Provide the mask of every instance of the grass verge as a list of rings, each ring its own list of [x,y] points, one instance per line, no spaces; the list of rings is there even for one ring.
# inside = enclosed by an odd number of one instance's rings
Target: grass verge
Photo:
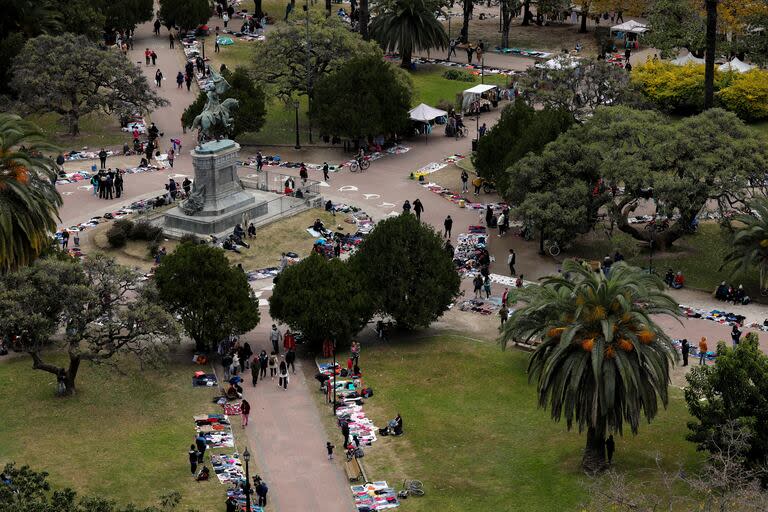
[[[567,432],[564,424],[552,422],[548,412],[537,408],[534,386],[527,384],[526,369],[528,354],[514,350],[503,352],[493,345],[456,337],[440,336],[365,348],[361,358],[367,384],[374,388],[375,396],[365,404],[366,411],[378,426],[401,412],[407,434],[401,438],[380,438],[364,459],[370,480],[387,480],[390,484],[399,486],[406,477],[424,481],[426,497],[409,499],[402,506],[404,511],[524,510],[531,511],[574,510],[587,499],[584,485],[586,478],[578,468],[585,438],[576,432]],[[615,469],[632,477],[647,479],[645,469],[655,467],[655,453],[663,453],[666,469],[675,469],[679,463],[690,469],[700,460],[692,443],[685,441],[686,423],[690,418],[679,390],[673,390],[668,410],[662,410],[651,425],[642,425],[638,436],[617,437]]]
[[[122,132],[115,117],[97,113],[84,115],[80,120],[80,135],[74,137],[67,134],[68,127],[60,115],[52,113],[27,116],[27,119],[39,126],[52,142],[58,145],[64,150],[81,149],[86,146],[91,150],[97,150],[101,147],[121,147],[126,141],[130,141],[131,137],[126,132]]]

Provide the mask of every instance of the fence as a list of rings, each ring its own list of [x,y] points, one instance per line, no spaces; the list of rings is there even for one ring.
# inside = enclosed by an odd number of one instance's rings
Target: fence
[[[270,222],[276,218],[292,215],[307,209],[317,207],[322,207],[322,200],[319,190],[319,182],[314,180],[308,180],[303,185],[300,179],[292,177],[297,184],[297,190],[301,191],[303,197],[288,196],[284,194],[285,182],[289,175],[269,170],[263,170],[257,173],[252,173],[241,179],[242,185],[246,188],[250,188],[265,192],[271,192],[279,195],[267,202],[268,209],[266,215],[253,219],[255,225],[259,226]]]

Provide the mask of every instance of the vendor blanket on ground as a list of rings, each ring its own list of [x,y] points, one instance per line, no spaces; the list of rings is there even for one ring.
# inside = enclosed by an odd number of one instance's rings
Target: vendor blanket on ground
[[[350,487],[355,501],[355,505],[360,512],[367,511],[376,511],[385,510],[398,507],[400,503],[398,499],[396,490],[388,485],[386,481],[377,481],[359,485],[354,485]]]
[[[210,448],[234,447],[234,441],[229,420],[227,416],[223,414],[204,414],[194,416],[195,426],[195,431],[202,434],[206,441],[207,446]]]

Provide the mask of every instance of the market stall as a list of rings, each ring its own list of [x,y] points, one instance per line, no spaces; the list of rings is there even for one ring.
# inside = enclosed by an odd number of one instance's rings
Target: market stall
[[[414,121],[424,123],[425,143],[428,139],[428,135],[431,131],[431,121],[449,115],[446,111],[434,108],[428,105],[422,103],[409,111],[410,119]]]
[[[495,85],[481,84],[466,90],[462,92],[462,109],[464,113],[477,113],[483,111],[490,111],[490,107],[497,107],[499,99],[499,87]]]
[[[722,72],[732,72],[745,73],[749,71],[755,67],[748,64],[735,57],[734,59],[729,62],[721,65],[718,69]]]
[[[613,26],[610,31],[616,37],[624,40],[624,48],[637,49],[639,46],[639,37],[649,31],[648,26],[635,20],[629,20],[621,24]]]
[[[697,65],[705,63],[704,59],[701,59],[694,56],[690,52],[682,56],[677,57],[670,62],[675,65],[682,66],[689,64],[695,64]]]

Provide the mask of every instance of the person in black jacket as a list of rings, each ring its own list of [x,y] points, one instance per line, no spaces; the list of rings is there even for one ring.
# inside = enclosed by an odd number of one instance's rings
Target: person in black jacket
[[[681,349],[683,361],[683,367],[688,366],[688,359],[690,347],[689,342],[687,339],[683,339],[681,343],[682,344]]]
[[[190,447],[188,454],[191,471],[192,474],[195,475],[197,467],[198,461],[199,453],[194,444],[193,443]]]
[[[236,512],[237,510],[237,502],[233,496],[229,496],[225,502],[226,506],[226,512]]]
[[[424,208],[419,198],[415,199],[413,203],[413,208],[418,221],[419,219],[420,221],[420,216],[421,214],[424,210]]]
[[[449,238],[451,237],[451,233],[453,221],[450,215],[448,215],[444,221],[444,236],[445,238]]]

